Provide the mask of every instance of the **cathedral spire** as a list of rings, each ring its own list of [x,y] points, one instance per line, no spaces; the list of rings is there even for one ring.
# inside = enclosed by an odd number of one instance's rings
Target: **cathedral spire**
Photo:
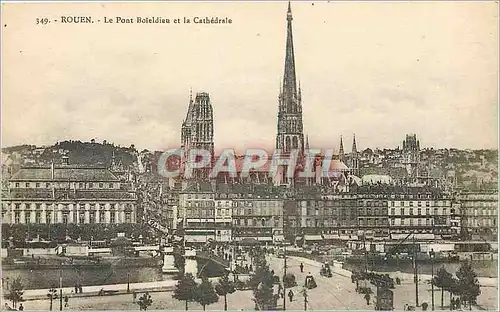
[[[289,0],[288,4],[287,17],[287,35],[286,46],[285,63],[285,67],[283,81],[283,86],[284,92],[286,97],[292,97],[292,95],[296,95],[297,90],[296,83],[295,63],[294,56],[293,40],[292,27],[292,21],[293,19],[291,9],[291,4]]]
[[[341,135],[340,139],[340,143],[339,156],[339,160],[343,162],[344,162],[345,158],[344,150],[343,145],[343,140]]]
[[[356,142],[355,134],[353,134],[353,138],[352,151],[353,154],[357,153],[357,149]]]
[[[305,148],[307,150],[309,150],[309,144],[308,135],[306,135],[306,139]]]

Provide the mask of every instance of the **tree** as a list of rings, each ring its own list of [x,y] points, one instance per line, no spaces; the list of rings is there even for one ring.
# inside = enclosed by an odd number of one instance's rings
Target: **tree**
[[[185,310],[188,311],[188,302],[194,300],[196,297],[197,284],[192,274],[191,273],[187,273],[179,280],[175,288],[173,295],[172,295],[174,299],[185,301]]]
[[[14,309],[18,308],[17,307],[17,303],[24,301],[23,296],[23,286],[21,282],[21,278],[17,276],[17,278],[13,280],[10,290],[5,296],[6,299],[11,301]]]
[[[254,299],[257,306],[262,310],[268,310],[273,308],[275,302],[274,300],[273,277],[265,260],[265,258],[257,258],[255,274],[251,278],[249,281],[249,285],[252,287],[254,295]]]
[[[47,297],[49,298],[50,302],[50,311],[52,311],[53,305],[53,300],[57,299],[58,295],[57,294],[57,290],[54,285],[51,285],[51,287],[48,292]]]
[[[457,287],[458,293],[462,301],[468,302],[470,310],[472,309],[472,304],[476,302],[477,297],[481,294],[480,287],[477,277],[477,275],[474,271],[469,261],[463,263],[459,269],[456,274],[458,280],[457,283]]]
[[[220,296],[224,296],[224,311],[227,311],[227,295],[230,294],[234,293],[236,289],[235,287],[235,283],[229,280],[229,278],[228,274],[225,274],[224,276],[220,278],[218,282],[215,286],[216,293]]]
[[[138,302],[137,302],[140,307],[141,312],[142,310],[146,311],[149,306],[151,306],[151,305],[153,301],[151,297],[148,292],[146,292],[139,298]]]
[[[441,288],[441,309],[443,309],[444,303],[444,292],[445,290],[451,292],[452,286],[455,282],[452,274],[446,271],[445,267],[441,267],[437,272],[435,276],[433,276],[433,284],[438,287]]]
[[[173,252],[174,261],[174,265],[179,271],[179,276],[183,276],[184,275],[185,267],[185,263],[184,252],[183,248],[176,247],[178,248],[174,248],[174,254]]]
[[[208,277],[204,276],[203,275],[201,284],[197,287],[195,295],[195,301],[202,305],[203,309],[204,312],[207,304],[208,305],[218,302],[219,297],[218,296],[212,284],[208,279]]]

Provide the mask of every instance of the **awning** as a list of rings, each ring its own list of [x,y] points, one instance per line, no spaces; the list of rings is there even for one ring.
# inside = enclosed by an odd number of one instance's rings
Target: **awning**
[[[324,234],[323,237],[326,240],[339,240],[340,238],[340,236],[339,235],[331,234]]]
[[[305,235],[304,239],[307,241],[319,241],[323,240],[323,237],[320,235]]]
[[[257,237],[257,240],[260,241],[273,241],[273,238],[271,237]]]
[[[284,236],[282,235],[274,235],[273,238],[274,241],[282,241],[284,240]]]
[[[185,241],[187,242],[198,243],[202,243],[207,242],[209,238],[213,239],[213,237],[205,235],[186,235],[185,237]]]

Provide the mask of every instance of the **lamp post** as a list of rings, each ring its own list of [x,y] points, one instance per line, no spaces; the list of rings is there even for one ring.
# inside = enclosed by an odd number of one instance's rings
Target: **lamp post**
[[[434,310],[434,263],[435,253],[433,249],[431,249],[431,250],[429,253],[431,261],[431,289],[432,297],[431,306],[433,312]]]
[[[130,293],[130,273],[127,273],[127,293]]]
[[[286,250],[286,246],[287,245],[283,244],[284,256],[284,267],[283,284],[283,310],[286,310],[286,286],[284,281],[286,276],[287,262],[286,257],[287,259]]]

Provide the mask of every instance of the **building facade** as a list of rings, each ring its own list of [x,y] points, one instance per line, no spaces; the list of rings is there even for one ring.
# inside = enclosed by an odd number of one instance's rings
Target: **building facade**
[[[461,211],[462,219],[462,228],[468,239],[493,240],[497,241],[498,227],[498,191],[477,191],[475,192],[463,192],[457,196]]]
[[[9,179],[8,184],[7,197],[3,200],[2,215],[2,223],[11,224],[104,224],[137,223],[137,205],[135,193],[129,190],[127,186],[106,168],[81,168],[65,166],[57,167],[53,166],[49,168],[40,167],[22,168]]]

